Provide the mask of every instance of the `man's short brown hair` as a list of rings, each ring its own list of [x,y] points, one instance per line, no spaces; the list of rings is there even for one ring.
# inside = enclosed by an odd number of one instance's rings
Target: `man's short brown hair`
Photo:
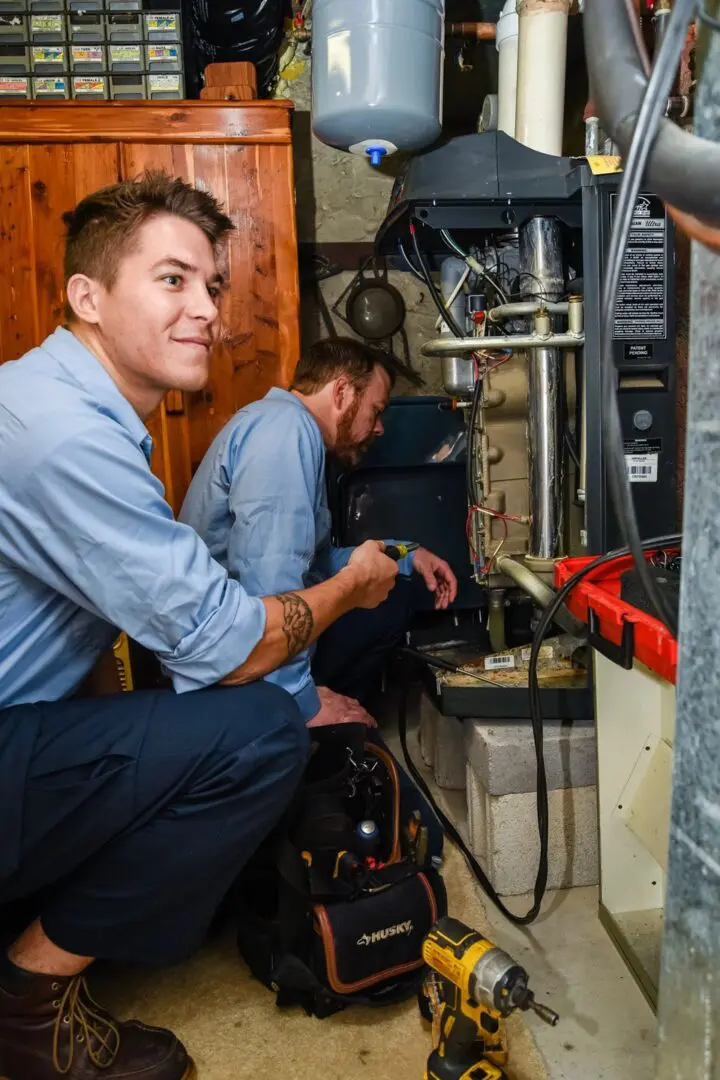
[[[371,347],[360,341],[346,337],[319,340],[305,351],[296,368],[291,388],[305,394],[317,393],[327,384],[342,375],[347,375],[355,388],[362,389],[368,383],[376,366],[380,366],[387,374],[391,388],[396,383],[397,365],[392,356],[380,349]]]
[[[64,263],[64,284],[75,274],[82,274],[101,282],[107,289],[113,286],[121,260],[134,248],[140,228],[153,217],[164,214],[173,215],[195,224],[206,236],[214,250],[235,226],[212,195],[161,171],[147,171],[138,178],[110,185],[87,196],[72,210],[63,215],[66,231]],[[66,316],[73,316],[66,304]]]

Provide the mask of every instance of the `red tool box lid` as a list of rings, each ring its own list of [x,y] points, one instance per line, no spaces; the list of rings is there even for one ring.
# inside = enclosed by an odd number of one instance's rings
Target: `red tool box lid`
[[[599,567],[579,582],[566,599],[566,605],[574,615],[588,625],[590,644],[604,655],[628,670],[636,659],[664,679],[674,684],[676,680],[678,645],[662,621],[623,601],[620,597],[620,576],[634,566],[632,556],[625,556]],[[578,571],[594,561],[592,557],[566,558],[555,565],[555,587],[561,587]]]

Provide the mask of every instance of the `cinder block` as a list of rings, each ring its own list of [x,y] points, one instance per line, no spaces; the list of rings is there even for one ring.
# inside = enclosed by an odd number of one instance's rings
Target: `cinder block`
[[[535,791],[495,795],[489,793],[469,763],[467,767],[467,791],[470,846],[496,889],[502,895],[516,895],[532,891],[535,882],[539,853]],[[552,889],[592,885],[598,882],[598,845],[597,792],[594,786],[559,788],[549,791],[549,862],[548,887]]]
[[[488,793],[493,796],[536,791],[537,764],[532,728],[529,723],[495,723],[478,720],[468,720],[465,724],[466,753],[472,769]],[[589,787],[596,784],[596,736],[593,722],[570,722],[550,720],[545,722],[543,746],[548,789],[556,789]]]
[[[466,780],[466,755],[463,722],[453,717],[447,717],[442,715],[427,696],[422,695],[420,711],[420,742],[421,754],[426,765],[433,770],[436,783],[441,789],[465,790]]]
[[[437,730],[437,719],[439,714],[428,697],[424,693],[421,698],[420,709],[419,741],[421,754],[424,764],[431,769],[434,765]]]
[[[438,788],[454,790],[466,790],[466,754],[463,722],[453,717],[446,717],[437,712],[435,726],[435,742],[432,766]]]

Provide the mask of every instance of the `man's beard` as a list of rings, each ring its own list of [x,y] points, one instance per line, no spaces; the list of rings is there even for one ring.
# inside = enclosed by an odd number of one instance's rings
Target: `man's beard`
[[[332,452],[341,461],[346,464],[353,465],[357,463],[362,456],[375,440],[375,436],[371,435],[361,442],[355,441],[352,436],[352,428],[360,406],[359,395],[350,405],[345,413],[338,422],[335,445]]]

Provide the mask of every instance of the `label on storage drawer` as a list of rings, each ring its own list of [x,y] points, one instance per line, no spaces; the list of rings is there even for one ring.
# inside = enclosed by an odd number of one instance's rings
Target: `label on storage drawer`
[[[148,45],[148,57],[149,61],[158,62],[170,62],[179,63],[179,49],[177,45],[169,44],[159,44],[155,45]]]
[[[63,34],[64,29],[63,22],[63,16],[60,14],[37,14],[31,16],[31,30],[33,34],[42,33],[54,33]]]
[[[167,74],[155,75],[151,74],[148,76],[150,92],[179,92],[181,87],[179,74]]]
[[[103,61],[103,48],[99,45],[74,45],[72,48],[72,56],[74,64],[81,63],[96,63],[102,65]]]
[[[0,27],[21,28],[23,24],[22,16],[18,14],[0,14]]]
[[[39,63],[44,64],[56,64],[63,66],[65,59],[65,54],[63,46],[59,45],[45,45],[43,46],[33,46],[32,51],[32,57],[35,64]]]
[[[26,95],[28,91],[28,80],[26,77],[0,76],[0,95]]]
[[[141,63],[141,46],[138,44],[121,44],[119,45],[110,45],[109,49],[110,53],[110,58],[112,63]]]
[[[67,92],[67,81],[65,77],[59,76],[55,77],[39,77],[34,79],[34,90],[37,95],[49,94],[53,95],[56,94],[64,96]]]
[[[148,32],[176,32],[179,28],[179,21],[177,13],[168,13],[164,14],[145,14],[146,24]]]
[[[511,670],[515,668],[515,656],[511,654],[504,654],[500,655],[486,657],[484,661],[485,670]]]
[[[88,77],[78,76],[73,78],[73,90],[76,95],[89,94],[104,94],[106,90],[105,78],[97,77],[90,76]]]

